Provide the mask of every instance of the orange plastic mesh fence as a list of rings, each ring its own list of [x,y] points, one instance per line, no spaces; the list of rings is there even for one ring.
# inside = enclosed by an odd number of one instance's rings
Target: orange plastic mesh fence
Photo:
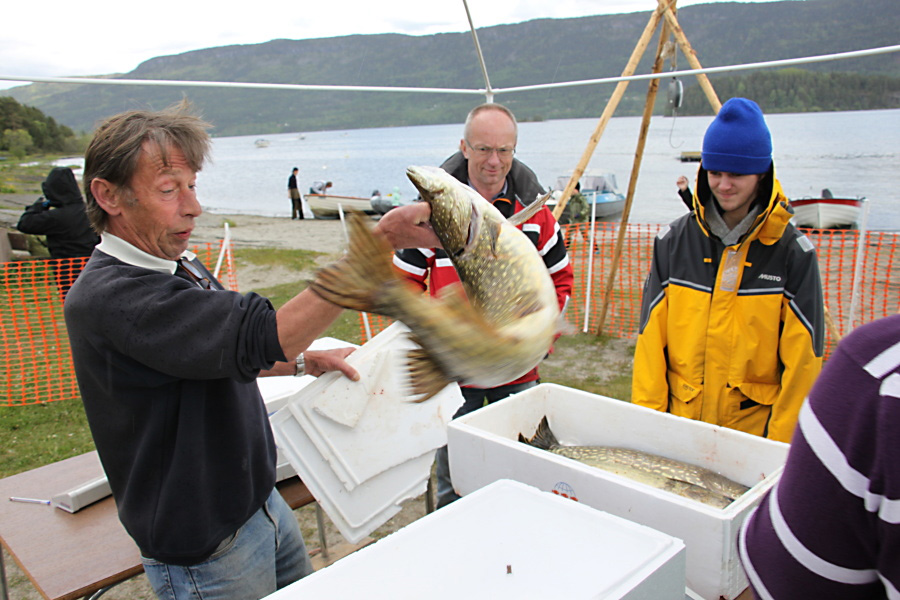
[[[0,385],[1,403],[8,406],[32,404],[80,397],[73,369],[70,350],[63,315],[63,297],[88,259],[33,260],[0,263]],[[227,289],[237,290],[237,282],[230,247],[225,253],[219,279]],[[206,244],[190,248],[211,271],[215,268],[220,252],[220,245]]]
[[[598,223],[591,240],[590,223],[562,226],[575,276],[573,295],[565,319],[579,331],[597,333],[608,288],[609,296],[602,334],[614,337],[636,339],[639,327],[641,297],[644,281],[649,272],[654,238],[665,225],[629,224],[626,229],[615,279],[610,287],[609,279],[618,238],[619,223]],[[838,339],[861,324],[896,313],[900,307],[900,275],[893,275],[893,264],[900,259],[898,252],[900,234],[892,232],[867,232],[860,246],[862,233],[855,230],[817,230],[803,229],[817,250],[827,312],[834,329],[826,328],[826,358],[833,351]],[[371,314],[367,316],[369,330],[373,336],[390,324],[390,319]],[[361,333],[363,341],[370,338],[361,318]]]

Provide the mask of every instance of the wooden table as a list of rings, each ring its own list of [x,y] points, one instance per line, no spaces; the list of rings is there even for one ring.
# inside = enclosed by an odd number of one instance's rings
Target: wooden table
[[[120,523],[112,497],[108,497],[73,514],[44,504],[34,504],[9,501],[10,496],[46,499],[101,476],[103,472],[96,452],[91,452],[0,480],[0,541],[43,597],[49,600],[71,600],[84,597],[133,577],[143,571],[138,548]],[[296,476],[280,482],[277,487],[293,510],[315,501],[305,486]],[[4,574],[2,584],[5,598],[6,583]]]

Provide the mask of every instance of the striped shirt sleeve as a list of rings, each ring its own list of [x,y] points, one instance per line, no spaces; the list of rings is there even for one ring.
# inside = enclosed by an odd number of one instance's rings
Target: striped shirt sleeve
[[[739,552],[746,573],[758,599],[828,598],[886,598],[900,600],[900,392],[900,316],[892,316],[860,328],[843,340],[824,368],[800,414],[785,469],[779,481],[745,522],[739,537]]]

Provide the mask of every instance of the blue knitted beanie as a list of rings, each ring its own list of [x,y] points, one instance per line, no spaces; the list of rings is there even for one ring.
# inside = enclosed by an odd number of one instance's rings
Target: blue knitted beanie
[[[701,152],[702,167],[708,171],[716,171],[740,174],[759,174],[767,172],[772,162],[772,145],[770,133],[761,110],[754,101],[743,98],[731,98],[723,105],[705,133]]]

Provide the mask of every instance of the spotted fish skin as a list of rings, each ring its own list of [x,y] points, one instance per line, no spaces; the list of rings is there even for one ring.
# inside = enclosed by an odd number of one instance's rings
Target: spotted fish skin
[[[519,441],[615,474],[718,508],[725,508],[750,488],[703,467],[640,451],[617,447],[595,446],[562,446],[552,432],[546,416],[541,421],[533,437],[529,439],[519,433]]]
[[[380,314],[402,321],[410,330],[410,337],[420,348],[408,353],[408,368],[413,394],[421,394],[420,401],[436,394],[451,381],[489,389],[513,381],[536,367],[549,351],[556,333],[561,330],[560,311],[553,281],[536,247],[517,226],[543,207],[543,198],[507,220],[496,208],[476,192],[439,168],[410,166],[406,173],[431,208],[431,225],[459,275],[462,286],[447,286],[436,299],[423,294],[391,269],[391,247],[371,233],[360,218],[350,218],[350,246],[346,258],[319,271],[309,288],[325,299],[344,308]]]

